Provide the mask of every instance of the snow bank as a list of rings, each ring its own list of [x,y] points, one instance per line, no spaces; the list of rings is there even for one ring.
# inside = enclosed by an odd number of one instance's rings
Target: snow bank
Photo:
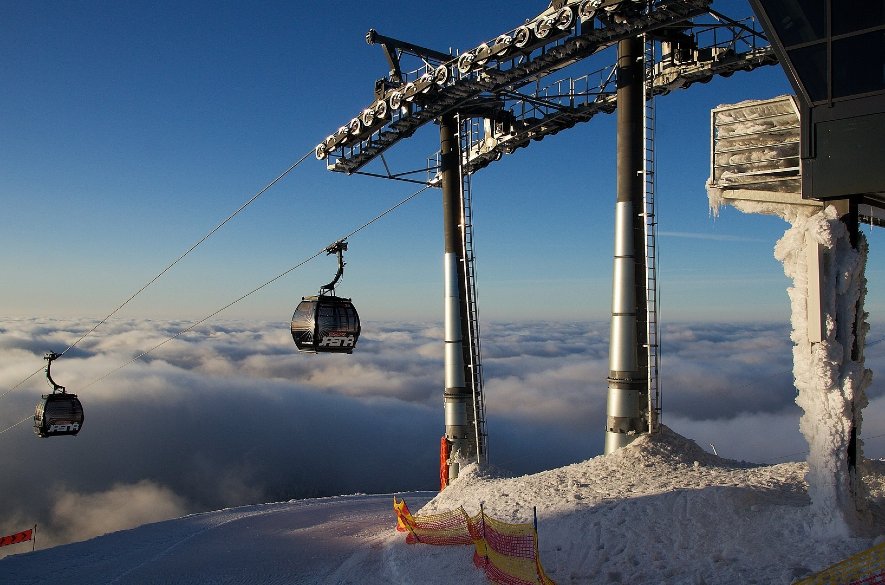
[[[660,434],[642,436],[626,448],[566,467],[519,478],[504,478],[471,465],[462,470],[460,477],[418,512],[433,513],[464,506],[468,513],[477,513],[481,502],[487,514],[508,522],[531,522],[533,507],[537,508],[540,556],[547,574],[558,583],[649,583],[722,584],[745,583],[787,584],[870,546],[872,539],[846,538],[818,530],[816,523],[810,520],[812,510],[805,480],[807,464],[798,463],[764,466],[722,459],[664,427]],[[878,487],[874,497],[883,497]]]
[[[618,452],[541,473],[511,479],[468,465],[444,492],[400,494],[420,514],[463,507],[476,514],[482,501],[488,514],[506,521],[530,522],[533,508],[537,507],[540,557],[547,573],[559,584],[613,583],[687,585],[788,584],[871,546],[872,538],[843,538],[820,532],[809,518],[810,506],[803,462],[764,466],[722,459],[703,451],[694,443],[662,427],[660,434],[643,436]],[[472,564],[473,546],[406,545],[403,533],[396,532],[391,496],[359,495],[234,508],[157,523],[35,553],[19,554],[0,560],[0,582],[25,585],[119,583],[130,585],[235,583],[240,585],[308,583],[431,585],[454,583],[480,585],[488,581]],[[870,497],[879,504],[885,496],[885,462],[870,462]]]

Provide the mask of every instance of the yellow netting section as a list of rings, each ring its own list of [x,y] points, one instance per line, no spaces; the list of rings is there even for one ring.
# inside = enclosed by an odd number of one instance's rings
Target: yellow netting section
[[[796,585],[885,585],[885,541],[867,550],[857,554],[812,576],[794,583]]]
[[[532,584],[553,585],[552,581],[546,576],[540,563],[537,541],[537,533],[533,525],[528,523],[512,524],[495,519],[481,512],[476,518],[477,525],[475,529],[479,536],[475,543],[474,564],[485,572],[490,581],[505,585],[515,585]]]
[[[483,571],[491,582],[503,585],[556,585],[545,574],[539,560],[536,530],[532,524],[511,524],[491,518],[482,511],[471,518],[463,508],[443,513],[412,516],[404,501],[400,502],[394,496],[394,508],[397,518],[397,530],[409,533],[406,538],[407,543],[421,543],[439,545],[475,544],[474,564]]]
[[[398,503],[394,496],[394,509],[397,516],[397,530],[409,533],[406,540],[410,544],[418,542],[437,545],[456,545],[461,544],[468,545],[474,543],[474,538],[470,531],[471,522],[469,517],[463,508],[438,514],[414,516],[410,513],[404,501]]]

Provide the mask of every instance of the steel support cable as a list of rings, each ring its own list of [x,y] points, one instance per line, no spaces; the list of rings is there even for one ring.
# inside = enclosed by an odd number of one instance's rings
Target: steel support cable
[[[257,192],[248,200],[168,265],[122,303],[64,350],[58,356],[63,356],[66,352],[73,348],[94,332],[156,281],[160,278],[195,249],[206,241],[225,225],[261,196],[284,178],[312,154],[314,150],[310,150],[264,187]],[[40,368],[15,385],[0,396],[0,400],[24,384],[34,376],[44,369]]]
[[[0,430],[0,434],[2,434],[20,425],[29,420],[33,420],[34,416],[32,415],[28,415],[28,416],[8,427],[2,430]]]
[[[297,269],[323,254],[326,250],[324,248],[282,273],[264,283],[210,314],[162,341],[149,349],[139,354],[123,364],[92,381],[83,386],[81,390],[86,389],[101,381],[122,369],[128,366],[184,334],[192,330],[208,320],[251,295],[257,292],[293,271]]]
[[[41,367],[13,386],[8,390],[0,396],[0,400],[15,390],[20,387],[37,374],[44,370]]]
[[[86,384],[82,389],[88,388],[94,385],[153,352],[166,344],[191,331],[203,323],[257,292],[261,290],[327,252],[327,246],[323,248],[281,273],[194,323],[169,337],[114,369]],[[345,240],[353,236],[412,200],[431,187],[431,184],[424,187],[345,235],[338,238],[334,241]]]
[[[87,337],[141,293],[209,238],[271,188],[284,178],[312,154],[313,149],[304,155],[259,191],[221,222],[167,266],[92,328],[59,354],[61,356],[74,347]]]
[[[234,300],[217,310],[136,356],[125,363],[86,384],[82,389],[88,388],[103,380],[186,333],[194,329],[203,323],[246,298],[259,291],[320,256],[326,253],[327,249],[324,247],[299,263]],[[428,184],[422,188],[343,236],[334,241],[340,241],[351,237],[417,197],[432,186]],[[4,433],[34,417],[30,415],[0,431],[0,435]]]

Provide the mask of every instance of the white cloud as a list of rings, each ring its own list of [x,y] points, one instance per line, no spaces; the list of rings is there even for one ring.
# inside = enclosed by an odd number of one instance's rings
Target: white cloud
[[[88,493],[61,491],[56,494],[49,528],[41,530],[41,543],[46,537],[62,542],[85,539],[151,522],[183,516],[188,509],[184,500],[169,489],[146,480],[133,484],[116,484],[106,491]]]
[[[432,323],[364,323],[364,333],[353,356],[297,354],[286,323],[221,322],[200,327],[97,383],[90,384],[189,323],[118,320],[98,330],[52,366],[55,379],[80,396],[86,413],[83,431],[76,438],[36,439],[27,422],[3,435],[0,529],[13,532],[34,523],[51,523],[76,504],[106,511],[109,527],[142,520],[138,510],[123,510],[119,519],[109,512],[120,494],[130,493],[173,514],[255,502],[353,492],[432,489],[437,481],[439,437],[443,434],[442,328]],[[525,473],[581,460],[602,452],[608,367],[608,327],[606,323],[483,323],[483,344],[491,463]],[[664,421],[686,436],[714,443],[724,456],[747,459],[803,450],[791,380],[791,351],[786,325],[671,324],[664,329]],[[20,319],[0,322],[0,383],[7,389],[43,365],[43,352],[64,349],[95,323]],[[1,428],[30,415],[38,398],[49,389],[42,371],[0,402]],[[874,385],[864,429],[885,434],[882,392]],[[874,369],[885,367],[885,343],[868,351],[868,365]]]
[[[698,232],[661,231],[659,230],[658,235],[664,237],[670,237],[716,241],[754,242],[768,243],[769,240],[758,238],[752,238],[744,236],[725,234]]]

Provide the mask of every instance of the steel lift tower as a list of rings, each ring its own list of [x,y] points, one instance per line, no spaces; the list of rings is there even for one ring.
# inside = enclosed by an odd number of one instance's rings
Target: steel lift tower
[[[451,454],[448,461],[448,476],[454,478],[458,476],[460,461],[474,459],[483,454],[481,438],[474,434],[471,438],[469,419],[476,420],[477,416],[474,389],[464,352],[470,350],[469,345],[465,344],[465,335],[468,331],[467,318],[467,285],[463,234],[461,229],[463,208],[461,185],[460,145],[458,138],[458,124],[454,115],[445,115],[440,120],[440,157],[439,174],[443,197],[444,251],[444,291],[445,373],[444,403],[445,423],[445,438],[450,446]]]
[[[618,42],[617,81],[617,196],[616,200],[613,281],[605,452],[609,453],[628,444],[634,438],[648,429],[651,416],[647,409],[649,390],[647,383],[647,342],[644,325],[647,321],[645,280],[646,276],[644,186],[643,163],[643,121],[644,111],[643,92],[644,70],[642,57],[644,50],[642,38],[632,37]]]
[[[618,175],[606,452],[627,444],[640,434],[654,430],[657,423],[657,390],[655,260],[652,157],[648,100],[709,79],[776,63],[776,57],[751,19],[734,20],[712,9],[712,0],[554,0],[537,16],[466,51],[450,55],[368,31],[367,42],[383,47],[391,71],[374,84],[374,101],[316,147],[317,158],[326,162],[328,170],[433,185],[443,190],[445,335],[445,441],[452,451],[448,468],[450,478],[458,477],[458,460],[484,460],[487,455],[473,249],[470,177],[476,171],[521,148],[604,113],[618,112]],[[384,157],[386,151],[430,121],[439,124],[440,146],[436,166],[393,172]],[[577,73],[576,65],[586,63],[595,68]],[[427,182],[414,177],[424,171],[433,177]],[[416,67],[406,72],[402,63],[408,58]],[[379,160],[383,168],[370,171],[369,164]],[[608,48],[618,50],[613,62]]]

